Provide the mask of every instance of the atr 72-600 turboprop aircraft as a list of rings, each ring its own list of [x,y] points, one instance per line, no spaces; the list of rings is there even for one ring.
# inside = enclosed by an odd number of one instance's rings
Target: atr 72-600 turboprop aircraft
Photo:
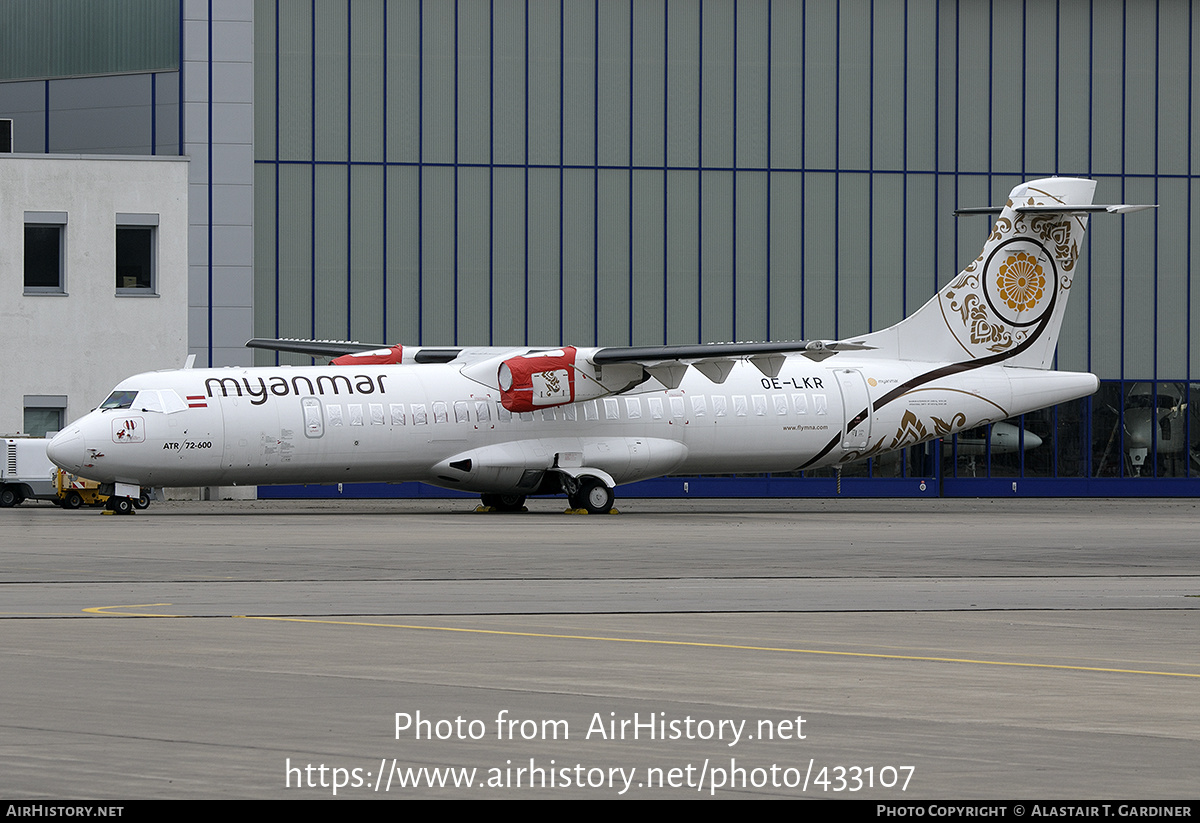
[[[618,484],[674,473],[782,472],[851,462],[1090,394],[1099,387],[1095,375],[1049,370],[1090,211],[1125,212],[1142,206],[1091,206],[1095,181],[1053,177],[1017,186],[1003,208],[967,211],[1000,213],[979,255],[921,309],[892,328],[842,340],[607,348],[433,348],[291,341],[250,341],[252,346],[337,356],[329,366],[171,370],[139,375],[121,382],[100,407],[67,427],[48,446],[51,460],[71,472],[111,485],[112,507],[124,512],[142,487],[412,480],[481,494],[484,503],[498,509],[520,509],[526,495],[566,493],[572,505],[594,513],[610,511]]]

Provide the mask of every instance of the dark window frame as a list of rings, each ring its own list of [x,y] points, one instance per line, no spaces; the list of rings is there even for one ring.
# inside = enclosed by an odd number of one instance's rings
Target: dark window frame
[[[23,272],[24,294],[29,295],[66,295],[66,231],[67,223],[66,212],[25,212],[23,244]],[[47,272],[55,267],[49,264],[50,248],[56,248],[57,259],[56,276],[47,276]],[[56,244],[48,240],[50,231],[58,238]],[[31,283],[31,278],[38,282]]]
[[[158,297],[158,230],[159,216],[155,214],[117,214],[114,236],[114,266],[116,295],[123,297]]]

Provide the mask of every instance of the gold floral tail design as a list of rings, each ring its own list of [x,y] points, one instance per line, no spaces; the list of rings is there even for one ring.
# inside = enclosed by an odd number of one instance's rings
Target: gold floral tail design
[[[1075,178],[1049,178],[1021,184],[1012,190],[1005,205],[998,209],[962,210],[968,213],[999,212],[978,256],[947,284],[931,301],[895,327],[852,340],[878,347],[880,356],[940,362],[989,361],[1045,369],[1051,365],[1064,310],[1075,273],[1095,189],[1095,181]]]
[[[871,414],[887,414],[914,390],[991,366],[1011,366],[1047,370],[1051,365],[1090,212],[1123,214],[1157,207],[1152,205],[1092,205],[1096,181],[1076,178],[1048,178],[1024,183],[1012,189],[1003,208],[958,209],[957,214],[998,214],[979,255],[918,311],[890,328],[834,342],[871,351],[871,357],[913,362],[915,375],[870,400],[857,415],[846,409],[847,425],[799,469],[821,464],[838,446],[847,432]],[[883,449],[896,448],[963,429],[969,421],[963,412],[954,412],[947,421],[932,415],[928,426],[911,408],[905,408],[894,436],[881,438],[862,450],[846,451],[842,462],[868,457]],[[1094,392],[1095,378],[1086,374],[1090,381],[1070,382],[1071,390],[1091,384]]]

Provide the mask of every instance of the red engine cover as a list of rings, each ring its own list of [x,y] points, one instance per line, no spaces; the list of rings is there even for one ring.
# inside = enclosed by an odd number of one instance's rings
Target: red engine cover
[[[336,357],[330,361],[330,365],[365,365],[388,364],[400,364],[402,359],[403,346],[398,345],[388,348],[382,348],[364,352],[352,353]]]
[[[575,399],[575,371],[576,347],[564,347],[563,349],[511,358],[503,362],[499,368],[498,376],[502,406],[514,412],[524,412],[572,403]]]

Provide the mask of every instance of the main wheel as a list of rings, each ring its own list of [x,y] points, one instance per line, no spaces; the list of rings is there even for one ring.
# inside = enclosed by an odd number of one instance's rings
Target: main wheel
[[[16,491],[10,487],[6,487],[0,488],[0,507],[11,507],[16,505],[19,501],[19,497]]]
[[[113,511],[119,514],[131,514],[133,511],[133,501],[127,497],[115,497],[110,498],[109,505]]]
[[[579,490],[569,498],[573,508],[587,510],[589,514],[600,514],[607,513],[612,509],[615,498],[614,493],[604,482],[594,477],[580,478]]]
[[[516,512],[522,510],[525,503],[526,497],[522,495],[512,494],[502,494],[488,493],[481,495],[481,502],[486,506],[500,512]]]
[[[150,494],[147,491],[143,490],[138,498],[133,501],[133,505],[139,510],[143,510],[148,508],[151,502]]]
[[[63,500],[63,506],[68,509],[77,509],[81,507],[83,503],[83,499],[79,492],[72,490],[67,493]]]

